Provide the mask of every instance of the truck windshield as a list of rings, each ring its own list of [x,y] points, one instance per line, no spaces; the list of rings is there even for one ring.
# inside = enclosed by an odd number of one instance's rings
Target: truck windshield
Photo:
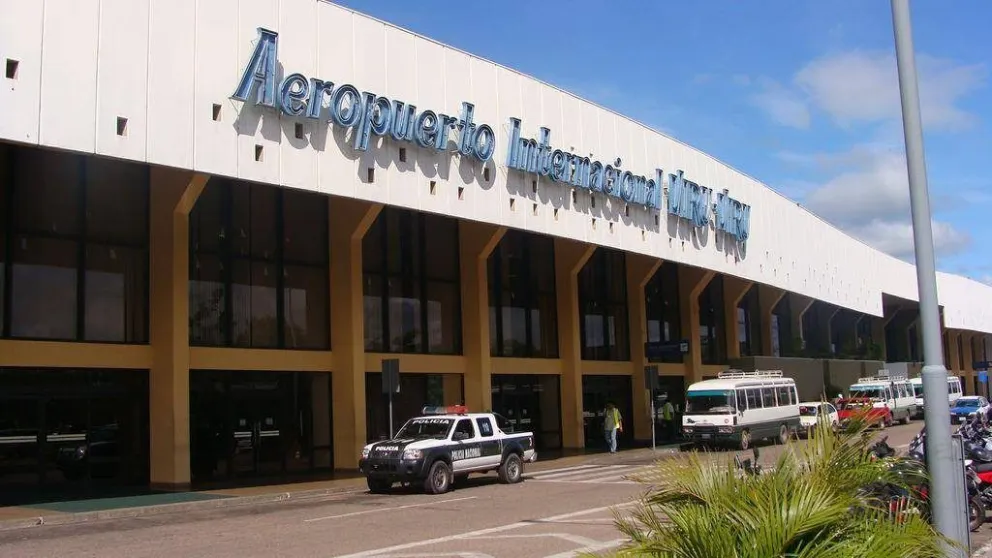
[[[919,398],[923,398],[924,394],[924,392],[922,384],[915,384],[913,385],[914,393],[915,397]]]
[[[700,390],[687,392],[686,412],[693,414],[730,414],[736,412],[736,404],[733,390]]]
[[[396,434],[396,438],[446,438],[453,424],[453,419],[431,418],[416,418],[408,421]]]

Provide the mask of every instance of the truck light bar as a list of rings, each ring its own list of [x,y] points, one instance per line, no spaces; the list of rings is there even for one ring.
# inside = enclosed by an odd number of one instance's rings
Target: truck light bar
[[[439,415],[454,414],[463,415],[468,413],[467,407],[463,405],[454,405],[450,406],[424,406],[422,409],[422,415]]]

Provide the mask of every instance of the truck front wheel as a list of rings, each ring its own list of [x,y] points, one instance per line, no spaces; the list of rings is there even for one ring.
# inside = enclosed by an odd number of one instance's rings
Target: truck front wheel
[[[451,468],[443,461],[440,460],[433,463],[424,482],[424,490],[429,494],[441,494],[447,492],[450,488],[452,476]]]
[[[509,453],[504,459],[498,470],[498,477],[500,482],[504,484],[511,484],[520,482],[522,475],[522,463],[520,457],[515,453]]]

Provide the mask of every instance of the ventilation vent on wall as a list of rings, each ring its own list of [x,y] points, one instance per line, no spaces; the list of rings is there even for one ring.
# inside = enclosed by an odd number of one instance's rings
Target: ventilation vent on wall
[[[221,105],[216,103],[212,105],[212,121],[220,121],[221,115]]]
[[[118,136],[127,136],[127,127],[128,119],[124,117],[117,117],[116,122],[116,132]]]
[[[260,162],[263,160],[263,146],[258,144],[256,144],[254,148],[255,161]]]
[[[10,59],[6,59],[6,64],[5,75],[7,79],[17,79],[17,76],[19,64],[19,60]]]

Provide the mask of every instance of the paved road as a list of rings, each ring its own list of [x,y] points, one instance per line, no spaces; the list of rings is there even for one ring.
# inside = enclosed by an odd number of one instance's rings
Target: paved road
[[[632,459],[623,455],[594,457],[579,465],[528,472],[526,482],[509,486],[497,484],[494,476],[479,477],[443,496],[429,496],[411,491],[378,496],[359,491],[331,495],[299,502],[126,519],[79,525],[37,527],[0,533],[0,554],[6,558],[55,556],[144,557],[170,556],[199,557],[305,556],[324,557],[399,557],[432,556],[547,558],[570,557],[582,552],[607,550],[623,543],[613,525],[614,511],[621,513],[645,488],[628,478],[650,464],[651,458]],[[920,427],[918,423],[888,430],[890,445],[905,445]],[[780,449],[774,446],[763,448],[761,462],[774,460]],[[976,548],[991,538],[992,530],[988,525],[973,542]]]

